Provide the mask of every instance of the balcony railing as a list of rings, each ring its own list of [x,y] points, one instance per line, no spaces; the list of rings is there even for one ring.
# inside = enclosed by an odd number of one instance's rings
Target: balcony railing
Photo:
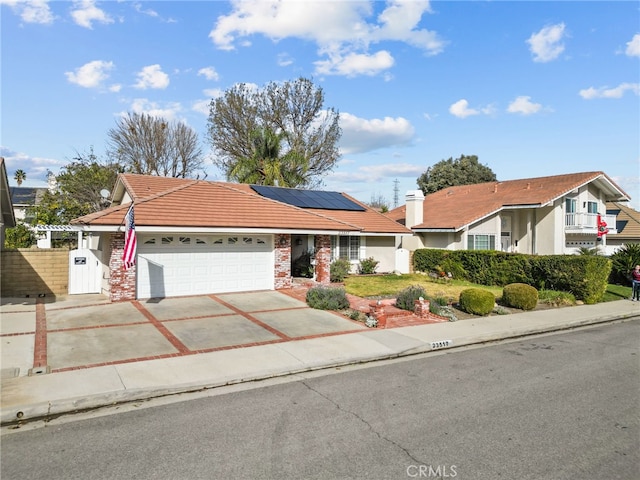
[[[573,233],[597,233],[597,226],[598,215],[590,213],[567,213],[565,216],[565,231]],[[616,226],[616,215],[602,215],[601,218],[607,225],[609,235],[617,233]]]

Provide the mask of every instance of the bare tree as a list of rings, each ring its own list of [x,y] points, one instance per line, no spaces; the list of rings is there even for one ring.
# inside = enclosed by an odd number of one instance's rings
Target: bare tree
[[[240,83],[227,91],[223,96],[213,100],[210,105],[209,126],[209,139],[216,155],[213,163],[223,170],[229,180],[243,181],[233,176],[235,172],[248,170],[240,164],[255,162],[255,140],[256,132],[272,131],[280,140],[280,169],[285,177],[292,179],[302,176],[288,187],[312,187],[321,183],[323,175],[332,170],[339,157],[338,142],[341,135],[339,124],[339,113],[332,108],[323,110],[324,93],[308,79],[300,78],[292,82],[270,83],[260,90]],[[288,175],[293,171],[297,175]]]
[[[177,122],[170,123],[163,119],[146,114],[130,113],[116,122],[116,127],[109,130],[107,151],[110,156],[125,167],[128,171],[141,174],[187,178],[195,176],[203,166],[202,153],[196,132],[185,124]]]

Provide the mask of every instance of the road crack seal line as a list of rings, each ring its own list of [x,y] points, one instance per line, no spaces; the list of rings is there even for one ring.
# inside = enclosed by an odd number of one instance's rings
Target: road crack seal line
[[[335,406],[339,410],[353,416],[361,422],[380,439],[394,446],[404,452],[411,460],[417,464],[423,464],[423,461],[414,457],[406,448],[389,438],[384,436],[375,429],[373,427],[369,422],[355,412],[345,409],[339,404],[326,395],[315,389],[304,381],[300,381],[308,389],[326,400]]]

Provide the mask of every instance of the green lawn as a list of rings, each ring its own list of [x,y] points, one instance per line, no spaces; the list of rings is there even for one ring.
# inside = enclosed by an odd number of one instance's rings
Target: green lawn
[[[408,274],[406,275],[382,275],[360,276],[350,276],[345,279],[345,288],[347,293],[361,297],[394,297],[402,290],[412,285],[420,285],[425,289],[427,296],[451,298],[457,302],[461,291],[468,288],[475,287],[491,291],[497,299],[502,296],[502,288],[494,286],[485,286],[459,280],[435,280],[428,276],[420,274]]]
[[[630,286],[623,286],[619,285],[609,284],[602,300],[604,302],[613,301],[623,299],[631,299],[632,289]]]
[[[427,296],[451,298],[453,302],[457,302],[461,291],[471,287],[484,289],[489,291],[497,298],[502,297],[502,287],[479,285],[460,280],[437,280],[423,274],[409,274],[405,275],[390,275],[350,276],[345,279],[345,288],[347,293],[363,298],[370,297],[394,297],[402,290],[412,285],[420,285],[425,289]],[[631,298],[631,287],[609,284],[602,300],[604,302]]]

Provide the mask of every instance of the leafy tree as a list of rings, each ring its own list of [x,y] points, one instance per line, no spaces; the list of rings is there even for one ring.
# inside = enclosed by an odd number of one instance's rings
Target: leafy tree
[[[199,144],[197,133],[191,128],[183,123],[178,122],[170,123],[163,119],[146,114],[130,113],[116,122],[116,127],[108,131],[107,151],[110,157],[120,164],[124,165],[127,171],[140,174],[186,178],[191,178],[199,175],[203,167],[202,149]]]
[[[229,177],[241,183],[277,186],[285,186],[298,185],[304,182],[306,167],[304,159],[296,158],[297,152],[290,151],[283,155],[281,153],[281,135],[268,128],[261,128],[255,131],[251,132],[252,152],[250,157],[236,163],[230,172]]]
[[[25,173],[22,169],[18,169],[15,173],[14,177],[19,187],[26,180],[27,176],[26,171]]]
[[[72,219],[101,210],[106,206],[105,201],[100,192],[105,189],[110,189],[115,183],[118,173],[123,171],[122,166],[116,163],[100,162],[91,149],[88,154],[78,154],[73,161],[62,168],[60,173],[55,176],[57,186],[55,190],[45,192],[39,203],[34,209],[35,223],[40,224],[66,224]]]
[[[432,193],[451,186],[465,185],[496,181],[496,175],[488,166],[480,164],[477,156],[473,155],[470,156],[462,155],[457,159],[450,158],[447,160],[443,160],[428,168],[417,180],[418,185],[425,195]]]
[[[20,221],[16,226],[5,230],[5,248],[9,249],[28,248],[37,243],[37,239],[33,230]]]
[[[268,164],[281,172],[279,176],[285,187],[312,187],[320,184],[322,176],[332,170],[339,157],[337,144],[341,134],[338,112],[332,108],[323,110],[324,96],[323,90],[308,79],[299,79],[282,83],[271,82],[262,89],[255,89],[246,84],[239,84],[226,91],[224,95],[211,101],[208,125],[210,142],[216,155],[213,163],[224,172],[228,179],[243,182],[246,178],[242,173],[250,170],[256,161],[256,137],[266,139],[274,134],[279,140],[279,151],[277,157],[270,156]]]
[[[625,285],[631,285],[631,272],[636,265],[640,264],[640,243],[630,243],[624,245],[620,248],[610,257],[612,262],[612,269],[610,277],[610,282]]]

